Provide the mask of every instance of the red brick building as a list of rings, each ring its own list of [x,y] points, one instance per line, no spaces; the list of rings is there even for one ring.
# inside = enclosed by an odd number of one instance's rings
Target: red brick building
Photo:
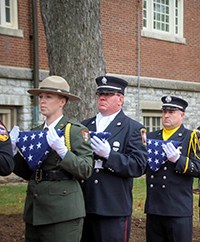
[[[200,102],[199,98],[200,84],[200,34],[199,29],[200,17],[200,2],[196,0],[166,0],[162,1],[158,0],[101,0],[102,32],[107,73],[124,76],[129,82],[124,108],[128,115],[138,119],[151,129],[160,127],[160,96],[165,95],[178,95],[188,100],[189,104],[186,120],[188,126],[194,128],[200,125],[198,118],[200,114]],[[39,1],[29,0],[13,0],[7,1],[1,0],[0,11],[0,86],[1,90],[0,105],[0,116],[10,129],[15,124],[21,125],[24,130],[30,128],[37,120],[33,119],[33,101],[25,91],[34,85],[33,70],[38,63],[40,79],[48,73],[48,63],[44,32],[39,9]],[[35,21],[34,3],[37,3],[37,25]],[[34,34],[34,27],[38,27],[38,39]],[[38,40],[38,53],[35,45]]]

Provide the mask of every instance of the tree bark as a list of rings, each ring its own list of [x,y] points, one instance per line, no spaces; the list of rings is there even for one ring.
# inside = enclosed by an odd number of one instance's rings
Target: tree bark
[[[70,102],[67,106],[66,113],[69,118],[74,117],[80,121],[93,115],[96,114],[96,101],[95,96],[96,84],[95,79],[97,76],[105,74],[105,66],[103,52],[103,48],[101,32],[100,11],[100,0],[40,0],[40,6],[46,37],[50,75],[58,75],[64,77],[70,85],[70,92],[79,96],[82,100],[79,102]]]

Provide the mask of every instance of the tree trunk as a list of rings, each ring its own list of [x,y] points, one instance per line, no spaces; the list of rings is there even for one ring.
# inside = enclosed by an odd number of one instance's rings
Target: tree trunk
[[[93,115],[96,114],[96,101],[95,96],[96,84],[95,79],[97,76],[105,74],[105,66],[103,52],[102,39],[100,25],[100,0],[41,0],[40,3],[41,13],[46,35],[48,56],[50,75],[60,75],[66,79],[70,86],[70,92],[79,96],[82,100],[79,102],[75,101],[68,104],[66,113],[69,118],[74,117],[80,121]]]

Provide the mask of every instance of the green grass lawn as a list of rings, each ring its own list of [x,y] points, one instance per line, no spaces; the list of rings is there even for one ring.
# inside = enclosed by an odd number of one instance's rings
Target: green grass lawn
[[[21,183],[19,184],[13,184],[15,185],[7,184],[1,184],[0,187],[0,214],[18,214],[23,212],[24,203],[26,192],[26,190],[27,184]],[[146,196],[146,190],[145,179],[146,178],[142,177],[140,178],[134,179],[133,195],[133,202],[134,200],[133,209],[133,217],[138,218],[145,218],[144,209],[144,204]],[[199,223],[199,213],[198,202],[199,196],[194,194],[194,217],[193,215],[194,221],[194,226],[200,226]],[[197,179],[195,179],[194,184],[194,188],[197,188],[198,184],[197,183]]]
[[[18,214],[23,212],[24,203],[25,199],[27,183],[21,183],[19,184],[1,184],[0,187],[0,198],[1,196],[0,203],[0,214]]]

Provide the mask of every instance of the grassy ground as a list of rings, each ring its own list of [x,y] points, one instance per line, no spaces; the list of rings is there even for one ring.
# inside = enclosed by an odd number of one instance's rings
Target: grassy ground
[[[24,242],[24,224],[22,216],[27,184],[22,183],[20,184],[1,184],[0,187],[0,241],[3,242],[13,241],[18,242]],[[145,242],[145,223],[144,204],[146,193],[145,178],[139,178],[134,180],[135,182],[133,190],[134,198],[133,214],[131,230],[130,242]],[[200,227],[199,220],[198,195],[194,195],[194,219],[193,238],[192,242],[200,242]],[[193,188],[197,188],[197,180],[196,180]]]
[[[1,196],[0,203],[0,214],[17,214],[22,213],[23,209],[26,191],[27,184],[25,183],[22,183],[18,184],[13,184],[15,185],[7,184],[1,184],[0,187],[0,192]],[[146,195],[146,190],[145,179],[143,176],[142,178],[138,178],[134,180],[133,195],[134,202],[133,207],[133,217],[138,218],[145,218],[144,210],[144,206]],[[199,225],[199,213],[198,202],[199,196],[195,194],[194,195],[194,226]],[[194,188],[197,188],[198,184],[197,183],[197,179],[195,179],[194,182]]]
[[[0,192],[1,196],[0,203],[0,214],[19,214],[23,212],[24,203],[25,199],[26,191],[27,184],[25,183],[16,184],[18,183],[14,184],[1,184],[0,187]]]

